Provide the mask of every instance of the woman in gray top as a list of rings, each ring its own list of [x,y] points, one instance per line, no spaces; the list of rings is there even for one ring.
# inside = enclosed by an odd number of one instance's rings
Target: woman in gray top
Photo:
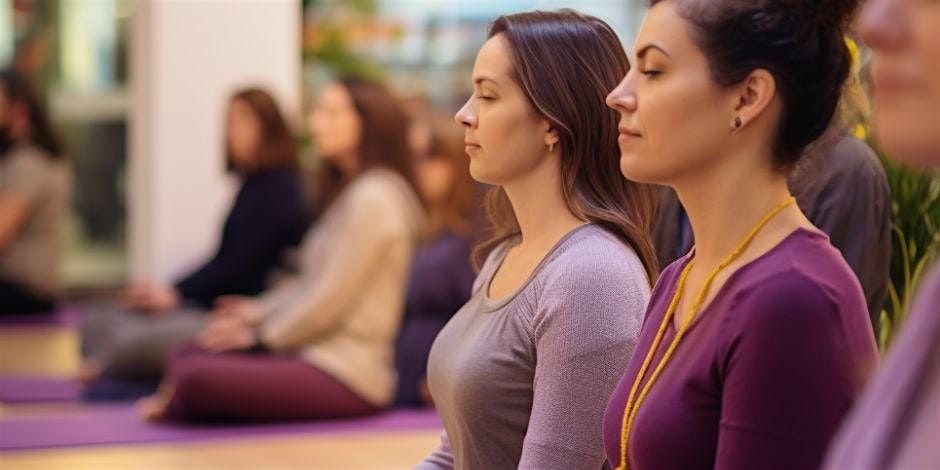
[[[54,308],[54,300],[59,290],[58,275],[62,219],[67,208],[71,183],[71,176],[44,110],[33,91],[24,78],[10,71],[4,71],[0,76],[0,314],[28,314],[48,312]]]
[[[489,38],[478,54],[473,73],[474,93],[455,118],[463,126],[472,177],[493,186],[486,199],[492,237],[476,248],[475,261],[485,260],[468,303],[454,316],[435,341],[429,361],[428,383],[445,428],[441,447],[417,468],[534,469],[598,469],[605,463],[600,432],[604,401],[632,353],[656,270],[655,253],[648,234],[654,204],[650,188],[621,179],[618,170],[616,116],[603,106],[605,94],[630,67],[616,34],[602,20],[567,10],[556,12],[536,12],[500,17],[491,26]]]

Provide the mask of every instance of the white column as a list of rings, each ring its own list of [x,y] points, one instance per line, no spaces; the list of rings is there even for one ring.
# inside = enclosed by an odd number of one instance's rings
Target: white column
[[[298,0],[145,0],[138,2],[131,29],[131,71],[130,154],[128,175],[130,272],[132,277],[170,280],[200,262],[213,252],[236,187],[234,179],[225,173],[223,140],[225,107],[230,93],[248,84],[262,86],[272,91],[289,120],[300,107],[300,24],[301,7]]]
[[[0,64],[7,64],[13,59],[13,43],[14,39],[13,34],[12,0],[0,0]]]

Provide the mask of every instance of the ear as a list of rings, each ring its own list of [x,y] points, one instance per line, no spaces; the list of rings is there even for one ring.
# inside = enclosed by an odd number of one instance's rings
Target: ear
[[[729,121],[732,128],[736,130],[746,126],[767,112],[776,95],[776,84],[773,75],[765,69],[754,69],[743,82],[735,87],[736,92],[734,96],[733,113]]]
[[[555,129],[549,126],[544,135],[544,144],[547,146],[552,146],[557,145],[560,140],[558,133]]]

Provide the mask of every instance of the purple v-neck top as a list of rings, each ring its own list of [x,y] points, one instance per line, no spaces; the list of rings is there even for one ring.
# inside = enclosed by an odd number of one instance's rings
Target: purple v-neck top
[[[631,433],[628,456],[631,470],[710,469],[818,469],[828,444],[877,362],[878,355],[862,290],[853,272],[825,235],[799,228],[768,252],[734,272],[715,297],[696,318],[640,408]],[[668,266],[655,286],[635,353],[607,406],[604,423],[605,448],[612,468],[619,466],[622,422],[626,399],[673,296],[682,270],[690,258],[689,254]],[[674,325],[669,326],[644,379],[644,384],[677,332]]]

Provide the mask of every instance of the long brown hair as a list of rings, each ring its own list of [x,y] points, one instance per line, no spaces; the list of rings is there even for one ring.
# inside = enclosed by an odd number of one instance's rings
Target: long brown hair
[[[651,187],[626,180],[619,171],[618,114],[605,105],[605,97],[627,73],[630,66],[625,52],[614,31],[600,19],[566,9],[554,12],[537,11],[498,17],[490,27],[489,38],[502,34],[509,44],[513,55],[514,77],[534,107],[558,133],[560,138],[562,192],[569,210],[580,219],[598,224],[616,235],[633,249],[643,264],[652,283],[658,274],[657,258],[650,235],[655,203]],[[474,262],[478,267],[496,245],[521,231],[507,195],[501,187],[494,187],[487,193],[485,205],[491,228],[489,235],[474,251]]]
[[[14,104],[21,104],[26,107],[29,115],[30,135],[29,139],[32,144],[42,149],[47,157],[54,160],[64,158],[64,152],[61,142],[56,134],[46,111],[46,107],[33,87],[23,76],[11,69],[0,71],[0,84],[11,108]]]
[[[375,168],[384,168],[397,172],[409,185],[423,203],[416,181],[412,153],[408,139],[410,120],[402,102],[383,85],[377,82],[356,78],[343,78],[337,81],[349,94],[361,124],[361,130],[357,153],[359,173]],[[335,163],[323,161],[318,171],[316,183],[316,198],[317,212],[322,213],[335,199],[350,181]]]
[[[228,142],[225,143],[226,161],[228,169],[246,175],[258,172],[277,169],[289,169],[296,170],[298,166],[298,151],[295,141],[275,100],[271,94],[264,89],[253,87],[237,90],[229,99],[229,104],[238,101],[248,106],[260,123],[261,128],[260,139],[255,157],[246,169],[236,167]]]

